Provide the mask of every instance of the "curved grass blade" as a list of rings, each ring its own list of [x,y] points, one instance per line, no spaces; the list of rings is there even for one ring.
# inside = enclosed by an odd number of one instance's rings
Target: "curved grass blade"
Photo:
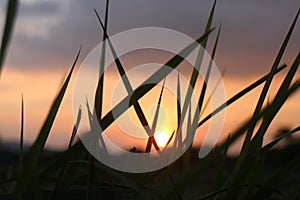
[[[19,178],[14,192],[17,198],[20,198],[22,194],[26,189],[30,183],[35,172],[41,154],[43,150],[45,144],[48,137],[57,113],[63,98],[69,83],[74,69],[79,57],[81,50],[81,46],[79,50],[79,51],[68,75],[57,96],[51,107],[46,119],[42,127],[36,140],[29,150],[29,151],[26,156],[27,156],[25,162],[24,161],[24,166],[23,170],[27,173],[22,173],[22,174]]]
[[[3,66],[9,43],[12,35],[14,25],[18,7],[19,3],[19,0],[8,0],[7,10],[6,14],[6,18],[4,30],[2,37],[1,47],[0,52],[0,77],[1,75],[1,70]]]

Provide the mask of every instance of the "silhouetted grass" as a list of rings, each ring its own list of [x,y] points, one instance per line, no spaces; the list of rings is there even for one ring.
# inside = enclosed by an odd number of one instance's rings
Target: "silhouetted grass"
[[[212,61],[210,63],[198,99],[199,110],[193,115],[191,109],[191,97],[198,79],[198,71],[203,60],[204,52],[200,50],[189,82],[190,86],[185,94],[181,94],[179,75],[177,82],[177,99],[176,110],[177,124],[174,124],[174,130],[167,144],[168,148],[172,139],[174,143],[171,148],[176,148],[186,142],[182,137],[182,120],[187,114],[187,132],[189,137],[193,137],[197,129],[220,112],[259,86],[264,84],[254,111],[253,115],[228,136],[227,140],[219,144],[204,158],[198,160],[197,153],[191,147],[176,161],[167,167],[157,171],[139,174],[124,173],[107,167],[93,158],[84,147],[81,141],[74,142],[77,130],[81,117],[81,108],[78,112],[77,121],[74,126],[67,150],[59,155],[43,169],[39,170],[39,164],[42,157],[44,148],[57,113],[66,91],[80,53],[79,51],[68,75],[52,105],[37,138],[28,151],[23,162],[23,132],[24,110],[22,96],[20,154],[19,174],[17,178],[11,178],[0,182],[0,198],[35,199],[166,199],[281,199],[300,198],[300,173],[293,174],[300,168],[300,159],[299,154],[293,153],[292,158],[270,170],[267,162],[265,162],[273,147],[283,138],[299,131],[299,127],[287,132],[265,146],[262,143],[265,135],[274,118],[285,104],[288,98],[300,89],[300,79],[294,81],[300,60],[299,52],[290,68],[286,65],[279,65],[285,52],[296,23],[299,14],[299,10],[283,42],[269,73],[257,80],[227,100],[204,118],[201,111],[206,107],[205,100],[207,84],[210,80]],[[94,120],[98,121],[103,131],[111,125],[119,116],[112,115],[114,110],[118,110],[120,115],[133,106],[141,124],[149,136],[145,152],[150,152],[153,144],[158,153],[167,149],[160,150],[153,135],[156,129],[161,101],[163,97],[164,83],[160,93],[152,126],[148,122],[138,101],[161,82],[166,80],[167,76],[200,44],[205,48],[213,30],[212,24],[215,11],[216,1],[214,3],[207,21],[204,34],[173,57],[138,87],[134,90],[128,78],[123,65],[115,50],[107,32],[109,0],[107,3],[104,24],[95,9],[95,12],[103,31],[103,40],[107,41],[110,49],[114,56],[119,75],[121,76],[128,95],[106,114],[102,115],[104,73],[100,76],[95,97],[95,114],[86,101],[90,123]],[[285,68],[289,68],[274,98],[266,103],[267,97],[274,77]],[[246,135],[240,155],[235,159],[227,157],[227,150],[242,135]],[[212,59],[216,57],[217,47],[221,32],[220,27],[212,49]],[[6,25],[4,35],[11,34],[12,20]],[[104,53],[100,57],[100,71],[104,71]],[[1,51],[5,52],[8,39],[4,39],[2,43]],[[8,10],[8,15],[15,16],[14,11]],[[181,103],[181,95],[185,95],[184,101]],[[1,59],[3,59],[5,53],[1,53]],[[107,48],[104,42],[102,49]],[[10,1],[10,7],[12,3],[17,1]]]

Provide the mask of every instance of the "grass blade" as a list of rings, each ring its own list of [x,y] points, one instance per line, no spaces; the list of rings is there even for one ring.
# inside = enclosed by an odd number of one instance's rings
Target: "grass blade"
[[[79,51],[68,75],[57,96],[51,107],[51,108],[44,123],[36,140],[29,150],[24,165],[24,171],[27,173],[23,173],[19,178],[15,189],[15,194],[17,198],[21,198],[22,193],[24,192],[30,183],[32,179],[32,176],[34,176],[39,159],[42,152],[45,144],[48,137],[53,124],[55,118],[61,103],[67,88],[72,75],[74,69],[80,54],[81,48],[81,46],[79,50]]]
[[[1,75],[1,70],[3,66],[9,43],[12,36],[13,29],[17,12],[18,7],[19,3],[19,0],[8,0],[7,10],[6,14],[6,18],[4,30],[2,37],[1,47],[0,52],[0,77]]]

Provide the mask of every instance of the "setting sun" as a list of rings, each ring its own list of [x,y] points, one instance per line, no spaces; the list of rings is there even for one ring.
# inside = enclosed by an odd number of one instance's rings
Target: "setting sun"
[[[169,134],[163,131],[160,132],[155,135],[155,139],[159,147],[165,147],[165,145],[166,145],[168,141],[170,136],[169,135]]]

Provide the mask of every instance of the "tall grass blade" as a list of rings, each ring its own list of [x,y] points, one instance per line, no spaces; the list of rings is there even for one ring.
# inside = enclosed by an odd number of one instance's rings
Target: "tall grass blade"
[[[100,76],[98,82],[96,91],[95,96],[95,107],[97,118],[100,120],[102,117],[103,95],[104,79],[104,75],[106,51],[106,44],[105,40],[106,36],[107,35],[103,34],[102,43],[102,49],[100,59],[100,63],[99,72]],[[106,0],[105,22],[105,23],[103,26],[103,28],[106,34],[108,23],[108,16],[109,4],[109,0]]]
[[[215,42],[213,49],[212,56],[211,54],[211,58],[206,74],[205,79],[203,83],[200,96],[198,100],[198,107],[197,112],[196,112],[193,120],[193,124],[199,121],[200,115],[202,108],[205,97],[206,92],[207,88],[207,86],[209,79],[213,63],[213,61],[215,57],[216,51],[218,44],[221,28],[221,26],[220,26]]]
[[[200,48],[198,54],[195,65],[193,69],[187,93],[183,104],[182,113],[182,119],[184,119],[187,112],[188,107],[189,103],[191,100],[192,94],[197,81],[198,76],[203,60],[204,52],[207,44],[208,38],[204,39],[206,40],[201,41],[201,44],[202,48]],[[215,0],[211,11],[207,22],[204,34],[208,33],[211,28],[211,26],[214,14],[216,4],[216,0]],[[181,125],[180,128],[181,130]]]
[[[68,75],[55,100],[52,105],[45,121],[36,140],[29,150],[24,163],[24,173],[19,177],[15,190],[15,194],[17,198],[20,198],[22,194],[26,189],[30,183],[35,172],[41,154],[43,150],[45,144],[48,137],[57,113],[63,98],[69,83],[74,69],[80,54],[81,48],[81,46],[79,50],[79,51]]]
[[[3,66],[7,51],[8,47],[8,45],[12,36],[13,29],[17,12],[18,7],[19,3],[19,0],[8,0],[7,10],[6,14],[6,18],[4,30],[2,37],[1,47],[0,52],[0,77],[1,75],[1,70]]]

